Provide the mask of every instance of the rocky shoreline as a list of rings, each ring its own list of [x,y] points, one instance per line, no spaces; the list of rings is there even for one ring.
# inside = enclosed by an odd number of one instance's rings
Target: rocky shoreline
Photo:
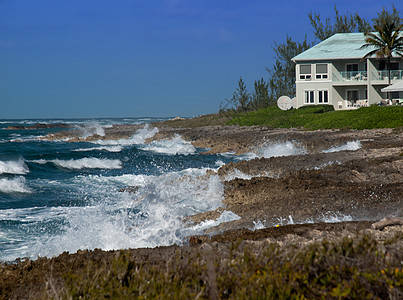
[[[346,217],[356,220],[375,220],[391,215],[403,217],[403,134],[403,129],[351,130],[329,130],[307,131],[292,129],[269,129],[260,127],[216,126],[207,126],[195,128],[171,127],[163,123],[153,124],[160,130],[146,142],[171,138],[178,134],[192,143],[195,147],[206,148],[206,153],[223,153],[228,152],[243,154],[251,152],[258,154],[271,146],[286,145],[291,146],[299,151],[298,155],[293,155],[265,158],[260,156],[252,160],[245,160],[225,165],[218,170],[218,174],[224,182],[225,188],[223,207],[241,216],[241,220],[222,225],[218,228],[210,229],[210,233],[237,228],[253,228],[255,223],[260,222],[265,226],[273,226],[290,217],[296,223],[317,222]],[[86,137],[86,140],[103,139],[119,139],[131,137],[140,126],[120,125],[105,129],[105,135],[101,137],[96,135]],[[44,138],[53,139],[69,139],[73,141],[79,139],[77,131],[63,131]],[[216,218],[220,217],[220,212],[208,212],[191,218],[193,222],[200,222],[212,216]],[[352,150],[332,150],[350,144],[354,145]],[[237,172],[247,179],[233,178]]]
[[[403,218],[403,129],[351,130],[329,130],[307,131],[292,129],[271,129],[259,127],[213,126],[186,128],[169,123],[152,124],[160,130],[155,136],[147,141],[167,139],[179,134],[186,140],[191,141],[195,147],[206,148],[206,153],[219,153],[232,152],[240,155],[250,152],[259,153],[271,146],[289,143],[302,151],[296,155],[265,158],[261,155],[252,160],[235,162],[222,166],[217,173],[224,183],[224,193],[223,208],[193,216],[186,221],[196,223],[211,219],[217,219],[224,210],[229,210],[240,216],[239,220],[221,224],[208,230],[205,235],[191,238],[186,246],[177,246],[130,250],[130,256],[140,264],[157,265],[166,263],[180,252],[182,256],[191,257],[208,246],[223,251],[213,250],[218,260],[225,257],[231,244],[239,240],[251,246],[256,255],[266,250],[264,245],[273,244],[303,246],[326,239],[335,240],[348,236],[360,236],[367,232],[380,241],[397,236],[392,248],[401,250],[403,225],[393,224],[382,230],[375,229],[370,226],[383,218]],[[63,273],[82,268],[84,261],[91,261],[95,264],[108,264],[118,252],[82,251],[76,254],[63,254],[56,258],[33,261],[21,261],[15,264],[4,264],[0,266],[0,296],[6,298],[23,298],[28,288],[33,288],[32,295],[49,295],[49,272],[52,272],[52,283],[57,291],[64,287]],[[105,136],[92,135],[85,140],[130,138],[141,126],[120,125],[105,129]],[[82,140],[77,129],[52,134],[45,139],[68,139],[72,141]],[[335,147],[342,147],[353,142],[357,146],[354,150],[331,151]],[[242,173],[242,179],[232,176],[237,172]],[[332,220],[346,220],[332,224]]]

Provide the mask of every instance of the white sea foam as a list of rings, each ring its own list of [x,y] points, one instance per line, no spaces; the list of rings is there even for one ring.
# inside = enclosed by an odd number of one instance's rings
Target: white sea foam
[[[118,169],[122,168],[122,164],[120,160],[103,159],[95,158],[80,158],[82,159],[73,160],[75,159],[69,160],[63,160],[57,159],[48,161],[60,167],[68,169]]]
[[[115,152],[119,152],[123,150],[123,147],[121,146],[100,146],[100,147],[82,148],[76,149],[71,151],[81,152],[96,151],[102,151]]]
[[[352,141],[348,142],[344,145],[332,147],[326,150],[321,151],[324,153],[327,153],[343,151],[355,151],[361,148],[361,142],[359,141]]]
[[[46,164],[48,161],[44,159],[41,159],[37,160],[31,160],[27,161],[30,162],[40,164]]]
[[[288,218],[284,218],[282,217],[278,218],[278,221],[276,225],[280,225],[282,226],[287,225],[291,225],[295,224],[293,219],[291,215],[289,215]]]
[[[100,248],[106,250],[129,248],[152,247],[163,245],[181,244],[185,236],[222,223],[240,218],[231,212],[227,211],[215,222],[203,224],[189,230],[183,222],[183,217],[197,213],[218,208],[221,204],[223,193],[223,185],[217,175],[205,176],[207,169],[187,169],[179,172],[165,173],[159,176],[129,174],[118,176],[85,176],[81,175],[76,177],[70,186],[87,199],[94,199],[91,205],[83,207],[63,207],[53,210],[49,210],[45,221],[58,220],[64,224],[60,234],[45,234],[38,237],[38,241],[28,247],[19,255],[35,258],[39,256],[50,256],[57,255],[64,251],[74,252],[80,249],[89,249]],[[130,185],[139,186],[139,190],[134,194],[118,192],[118,188]]]
[[[18,159],[20,160],[12,161],[0,161],[0,174],[16,174],[21,175],[29,173],[29,170],[25,163],[23,159]]]
[[[158,128],[154,127],[150,129],[149,125],[147,124],[141,129],[137,130],[135,134],[130,138],[129,139],[109,140],[101,140],[95,141],[92,143],[103,145],[117,145],[124,146],[135,145],[139,145],[144,144],[145,140],[152,137],[159,132]]]
[[[352,221],[353,219],[350,215],[346,215],[333,213],[328,213],[328,214],[323,216],[322,221],[326,223],[335,223],[348,221]]]
[[[267,143],[262,146],[258,148],[253,152],[250,152],[237,156],[237,159],[242,160],[251,160],[257,158],[265,158],[278,157],[285,156],[300,155],[306,154],[306,150],[303,146],[298,146],[290,141],[285,142],[273,143]]]
[[[254,231],[257,230],[264,229],[266,228],[264,224],[259,220],[257,222],[253,221],[254,225],[255,226],[251,229]]]
[[[12,179],[5,178],[1,178],[0,181],[0,192],[5,193],[29,193],[33,192],[26,186],[26,181],[24,177],[20,176]]]
[[[336,223],[348,221],[352,221],[353,217],[349,215],[346,215],[335,212],[328,212],[328,213],[320,215],[314,218],[309,218],[305,220],[295,222],[290,214],[287,219],[282,217],[278,218],[277,217],[277,222],[274,222],[276,226],[280,225],[282,226],[286,225],[301,224],[310,224],[319,222],[330,223]]]
[[[143,150],[152,151],[158,153],[162,153],[170,155],[182,154],[186,155],[195,153],[196,149],[190,142],[186,141],[179,135],[175,135],[174,138],[167,140],[154,141],[146,146],[142,147]]]
[[[217,167],[221,167],[225,165],[225,163],[221,160],[219,160],[215,162],[215,164]]]

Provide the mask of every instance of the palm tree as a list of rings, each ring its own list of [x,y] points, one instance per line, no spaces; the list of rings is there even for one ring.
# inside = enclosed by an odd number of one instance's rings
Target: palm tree
[[[382,20],[381,25],[377,24],[373,26],[375,33],[369,32],[365,33],[365,40],[366,44],[362,45],[360,49],[367,48],[374,48],[364,56],[362,60],[375,55],[379,58],[387,58],[387,68],[388,70],[389,86],[391,82],[390,75],[390,61],[394,54],[398,56],[403,57],[403,31],[402,33],[403,24],[399,24],[394,20],[388,19],[386,18]]]

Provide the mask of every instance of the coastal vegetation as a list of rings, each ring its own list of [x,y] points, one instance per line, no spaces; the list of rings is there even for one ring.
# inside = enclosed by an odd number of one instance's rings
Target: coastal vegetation
[[[363,107],[355,110],[335,111],[332,105],[317,105],[313,106],[305,106],[298,109],[293,109],[284,111],[275,106],[271,106],[254,111],[239,112],[229,111],[201,116],[190,119],[173,120],[160,123],[160,126],[167,126],[179,128],[193,128],[206,126],[227,125],[252,126],[263,126],[271,128],[296,128],[305,130],[328,129],[356,129],[360,130],[367,129],[392,128],[398,128],[403,127],[403,106],[377,106]]]
[[[200,249],[185,258],[178,253],[163,265],[138,264],[129,250],[121,250],[111,263],[98,265],[88,260],[82,268],[64,273],[65,288],[54,296],[72,299],[115,299],[119,298],[160,299],[238,299],[262,298],[267,299],[309,299],[318,298],[339,299],[343,298],[360,299],[397,299],[403,295],[403,270],[400,263],[402,253],[398,249],[401,232],[382,242],[378,241],[369,233],[353,237],[346,237],[333,241],[325,240],[301,247],[291,244],[281,247],[277,244],[268,244],[257,252],[253,243],[243,243],[239,240],[226,245],[227,252],[216,257],[210,245]]]
[[[227,124],[232,125],[248,126],[255,125],[266,126],[272,128],[299,128],[312,130],[319,129],[360,129],[395,128],[403,126],[403,106],[379,106],[363,107],[356,110],[334,111],[333,106],[327,105],[319,105],[317,106],[307,106],[286,111],[283,111],[276,107],[270,107],[263,109],[235,115]]]

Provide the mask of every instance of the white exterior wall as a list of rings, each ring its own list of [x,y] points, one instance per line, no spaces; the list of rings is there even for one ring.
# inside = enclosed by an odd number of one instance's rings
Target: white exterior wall
[[[303,65],[311,64],[311,75],[310,79],[301,79],[301,75],[300,70],[299,64],[296,65],[296,88],[297,108],[306,105],[328,104],[332,104],[332,81],[331,76],[332,64],[325,62],[320,62],[320,64],[327,64],[327,78],[323,78],[317,79],[315,75],[324,75],[322,74],[316,74],[316,64],[312,62],[304,62]],[[328,103],[319,103],[319,91],[328,91]],[[305,91],[313,91],[314,99],[314,103],[305,103]]]
[[[373,74],[377,72],[378,71],[375,65],[377,62],[373,59],[368,59],[367,62],[369,76],[368,89],[368,93],[369,105],[377,104],[378,103],[382,100],[383,100],[380,90],[380,89],[385,86],[378,87],[372,84],[374,83],[375,85],[376,81],[377,80],[373,80]]]
[[[380,103],[383,100],[387,100],[387,95],[380,90],[389,84],[387,79],[381,79],[377,78],[378,72],[377,66],[379,65],[379,60],[372,58],[362,62],[358,59],[352,59],[324,61],[305,61],[296,63],[296,92],[297,108],[306,105],[310,105],[327,104],[325,103],[319,103],[319,91],[328,90],[328,105],[333,105],[336,110],[343,109],[355,109],[360,106],[366,106]],[[327,64],[328,78],[324,78],[316,79],[316,64]],[[349,73],[346,72],[348,64],[358,64],[358,71],[360,75],[359,79],[354,77],[346,78]],[[308,79],[301,79],[300,66],[311,64],[311,77]],[[347,95],[348,91],[358,91],[358,101],[354,103],[354,101],[347,101]],[[305,91],[313,91],[314,99],[314,103],[306,103],[305,98]],[[403,64],[402,59],[399,64]]]

